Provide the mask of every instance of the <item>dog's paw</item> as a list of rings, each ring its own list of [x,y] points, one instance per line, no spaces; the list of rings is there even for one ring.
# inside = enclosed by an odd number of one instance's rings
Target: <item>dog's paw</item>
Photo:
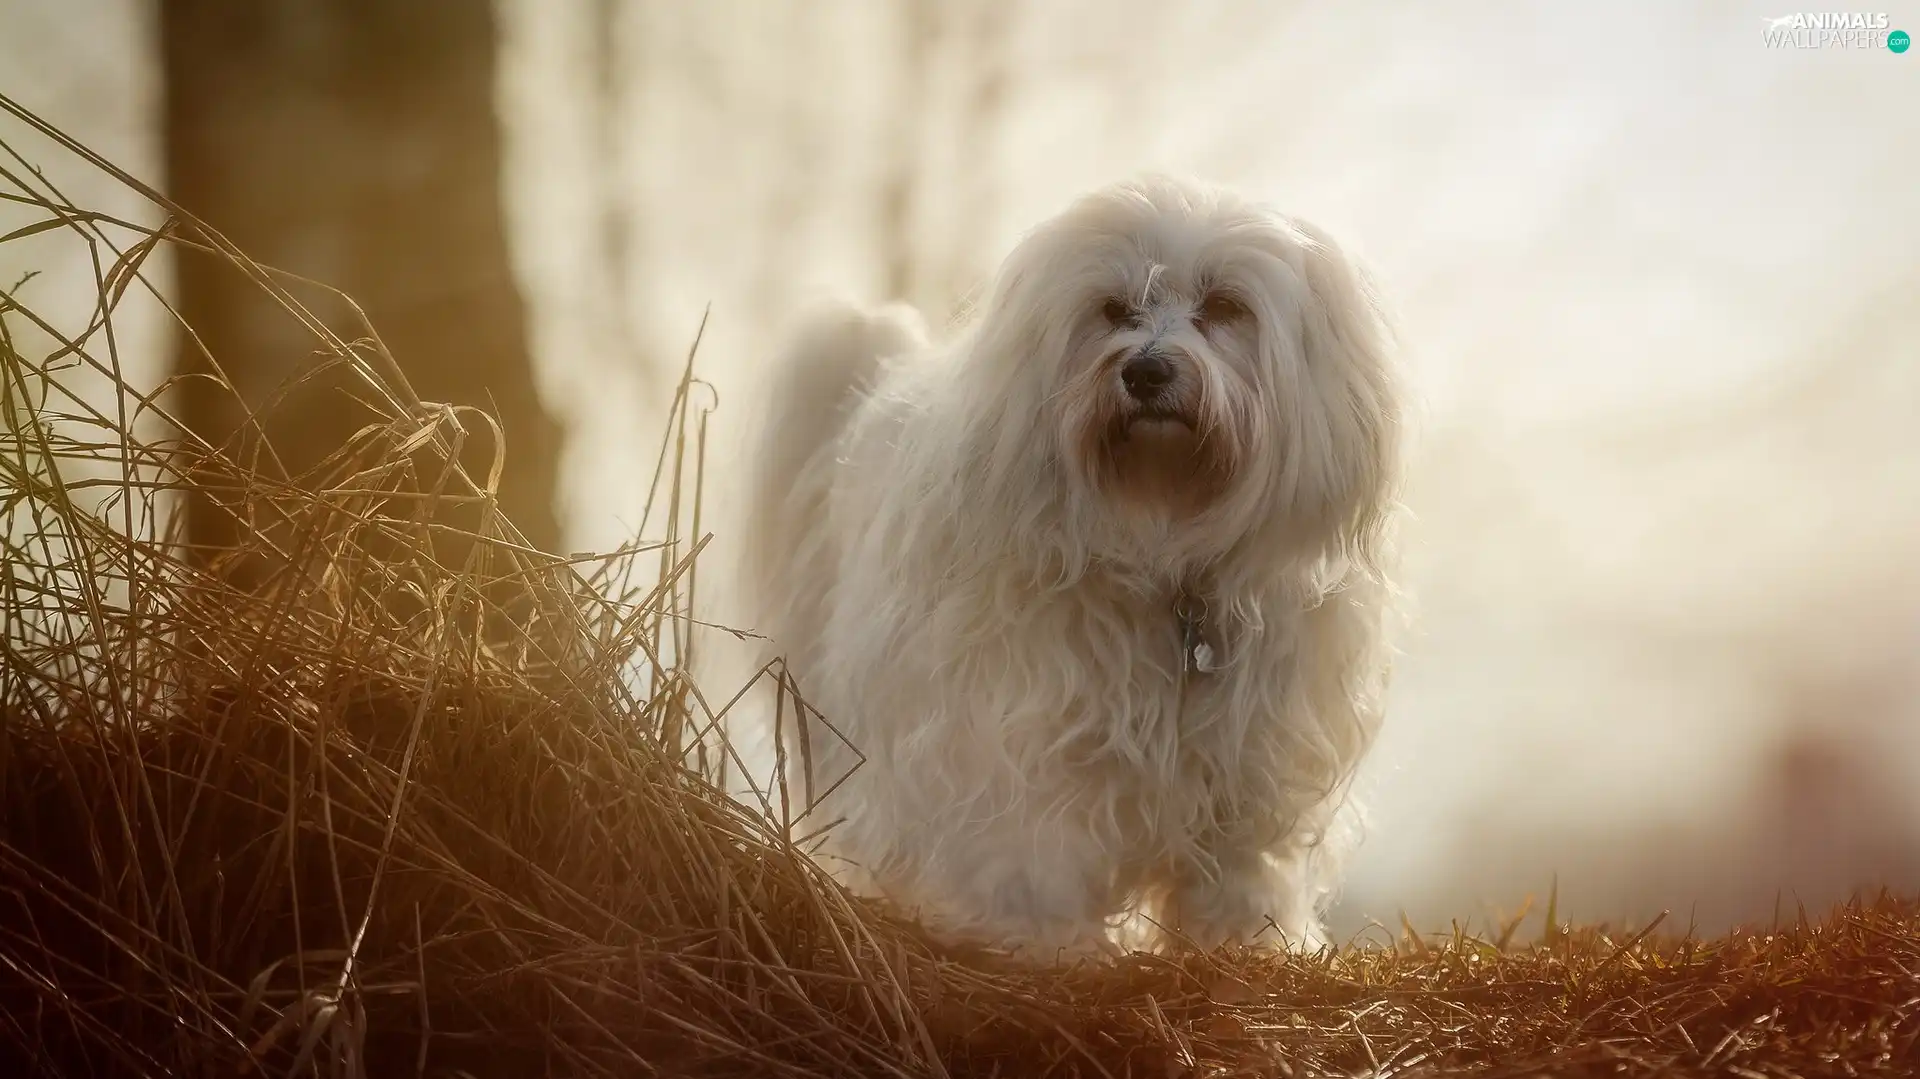
[[[1082,961],[1109,961],[1127,955],[1127,949],[1117,942],[1105,926],[1074,928],[1062,926],[1048,930],[1038,930],[1031,926],[994,926],[973,921],[962,926],[937,917],[929,918],[923,914],[921,920],[945,946],[974,963],[990,967],[1006,963],[1021,967],[1069,966]]]
[[[1127,953],[1102,926],[1098,931],[1090,930],[1024,939],[1016,938],[1008,942],[1009,953],[1019,959],[1034,964],[1067,966],[1084,960],[1107,961],[1120,958]]]

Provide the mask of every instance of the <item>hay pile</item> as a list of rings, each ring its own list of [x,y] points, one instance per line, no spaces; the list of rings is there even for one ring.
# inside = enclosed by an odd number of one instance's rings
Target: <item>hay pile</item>
[[[600,558],[563,560],[526,548],[461,461],[491,439],[485,419],[417,402],[375,340],[344,341],[307,316],[271,275],[178,212],[164,237],[72,207],[24,168],[5,166],[1,197],[53,224],[22,236],[66,235],[99,251],[101,309],[81,333],[64,333],[10,293],[0,297],[0,322],[62,342],[43,351],[0,336],[0,557],[0,1075],[1186,1075],[1910,1075],[1920,1069],[1920,907],[1883,896],[1776,932],[1705,942],[1557,927],[1527,946],[1451,933],[1302,960],[1227,954],[1037,971],[932,946],[914,926],[835,889],[777,825],[725,798],[712,783],[715,711],[682,673],[695,545],[680,526],[696,480],[683,436],[651,530],[663,538]],[[318,354],[351,364],[380,417],[311,475],[288,479],[249,440],[209,447],[165,421],[164,404],[127,382],[108,343],[115,307],[161,241],[227,260],[311,330]],[[169,509],[188,496],[235,514],[245,538],[219,565],[174,543]],[[697,431],[683,381],[674,429]],[[260,588],[226,584],[237,560]]]

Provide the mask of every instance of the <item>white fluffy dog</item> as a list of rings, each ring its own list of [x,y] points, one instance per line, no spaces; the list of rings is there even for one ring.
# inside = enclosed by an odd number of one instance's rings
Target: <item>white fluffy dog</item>
[[[1377,732],[1387,668],[1385,561],[1403,413],[1381,318],[1359,271],[1320,231],[1217,190],[1159,178],[1092,193],[1027,236],[1009,256],[981,307],[950,343],[931,346],[912,312],[836,310],[814,320],[781,363],[758,457],[751,574],[771,638],[787,657],[801,696],[853,745],[811,726],[809,791],[823,799],[831,853],[859,866],[863,880],[953,934],[1044,952],[1111,950],[1128,915],[1200,946],[1275,940],[1320,945],[1319,905],[1334,882],[1331,841],[1349,778]]]

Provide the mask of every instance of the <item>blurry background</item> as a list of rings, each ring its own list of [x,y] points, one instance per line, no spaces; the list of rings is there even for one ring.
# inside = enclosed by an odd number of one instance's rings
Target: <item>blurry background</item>
[[[1419,604],[1388,733],[1364,780],[1374,820],[1335,920],[1345,932],[1405,913],[1422,927],[1512,910],[1555,880],[1568,917],[1645,920],[1665,908],[1705,929],[1828,903],[1861,884],[1920,887],[1920,182],[1920,54],[1766,47],[1755,3],[1494,4],[920,0],[508,0],[495,4],[345,0],[0,0],[0,87],[137,175],[160,183],[257,257],[340,286],[363,303],[425,394],[498,408],[516,457],[515,519],[566,549],[608,548],[635,529],[678,369],[710,304],[698,369],[720,398],[708,454],[724,477],[749,420],[738,406],[786,318],[814,296],[905,297],[947,318],[1023,229],[1087,187],[1151,167],[1227,181],[1328,226],[1374,264],[1398,313],[1427,411],[1413,480],[1408,583]],[[0,288],[32,269],[35,302],[85,318],[95,272],[63,248],[44,263],[9,243]],[[174,291],[222,329],[231,362],[294,363],[180,264]],[[123,362],[159,380],[180,350],[156,304],[134,300],[120,326]],[[138,216],[140,202],[77,172],[65,193],[82,206]],[[723,591],[711,617],[751,624]],[[1920,5],[1890,21],[1920,31]],[[727,537],[724,488],[711,526]]]

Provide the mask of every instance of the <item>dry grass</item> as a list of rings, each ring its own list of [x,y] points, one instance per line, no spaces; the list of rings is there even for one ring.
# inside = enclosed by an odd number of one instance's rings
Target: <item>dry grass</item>
[[[345,342],[307,315],[272,276],[174,208],[164,236],[75,208],[16,159],[0,159],[0,196],[46,229],[0,236],[0,244],[58,235],[93,252],[101,305],[82,330],[62,332],[11,293],[0,295],[0,518],[5,524],[0,683],[0,1074],[11,1075],[1096,1075],[1911,1075],[1920,1070],[1920,906],[1884,897],[1769,932],[1705,942],[1553,925],[1537,943],[1449,934],[1303,959],[1227,954],[1038,970],[932,946],[914,926],[838,891],[779,828],[711,785],[714,709],[682,673],[692,592],[699,421],[683,383],[649,544],[571,562],[527,549],[461,462],[491,437],[485,419],[416,401],[374,337]],[[377,420],[312,475],[283,477],[256,438],[211,447],[182,431],[123,375],[111,332],[116,310],[161,242],[228,263],[308,328],[317,356],[350,365]],[[265,587],[241,592],[172,540],[169,508],[188,495],[227,508],[245,527],[237,552]]]

